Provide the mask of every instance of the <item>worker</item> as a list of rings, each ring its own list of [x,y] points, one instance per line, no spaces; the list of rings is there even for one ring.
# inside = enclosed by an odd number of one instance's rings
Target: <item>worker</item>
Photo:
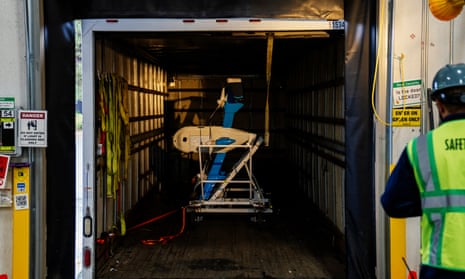
[[[421,216],[421,256],[420,279],[435,279],[439,278],[456,279],[465,279],[465,63],[447,65],[439,70],[434,77],[431,92],[431,98],[436,104],[441,121],[440,125],[424,135],[420,135],[409,142],[403,151],[395,167],[388,180],[385,191],[381,197],[381,203],[388,216],[395,218]]]

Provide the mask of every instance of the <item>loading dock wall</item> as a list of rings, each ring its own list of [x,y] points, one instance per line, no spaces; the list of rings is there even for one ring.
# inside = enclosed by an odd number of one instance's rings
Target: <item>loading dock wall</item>
[[[24,33],[26,29],[26,2],[4,1],[0,4],[5,14],[0,20],[0,27],[2,34],[6,38],[0,42],[0,79],[3,89],[1,95],[3,97],[14,97],[15,106],[27,108],[29,102],[28,95],[29,91],[28,84],[29,80],[26,74],[27,68],[27,62],[24,58],[27,46],[25,43],[26,39]],[[12,174],[11,167],[7,182],[0,191],[0,199],[1,203],[0,210],[0,274],[7,276],[11,278],[13,272],[14,262],[13,258],[14,246],[14,216],[15,212],[13,207],[5,204],[5,193],[10,192],[13,185],[11,181]],[[17,159],[12,158],[11,162]]]
[[[389,171],[396,163],[408,141],[413,138],[428,131],[439,123],[436,110],[434,104],[430,115],[427,93],[427,89],[431,88],[434,75],[444,64],[465,62],[465,52],[461,46],[464,40],[465,32],[458,26],[463,26],[465,19],[463,12],[452,21],[441,21],[433,16],[426,1],[414,0],[416,1],[394,1],[391,7],[387,2],[380,2],[379,13],[386,16],[380,18],[379,28],[380,46],[380,72],[377,78],[378,84],[377,88],[379,96],[375,96],[377,101],[376,107],[380,117],[375,123],[377,139],[376,144],[378,150],[376,157],[377,170],[376,181],[376,201],[379,205],[379,197],[384,190]],[[393,278],[406,277],[407,271],[402,259],[404,256],[412,270],[419,271],[420,261],[420,218],[396,219],[391,218],[386,222],[386,216],[381,207],[377,206],[378,213],[379,259],[386,259],[386,269],[383,268],[383,263],[378,264],[383,276]],[[420,94],[414,102],[409,102],[405,106],[417,112],[421,120],[411,122],[406,118],[396,120],[395,110],[402,111],[402,107],[395,103],[396,90],[395,85],[404,82],[407,89],[419,89]],[[408,87],[409,81],[415,81],[416,85]],[[430,119],[434,119],[434,123],[430,123]],[[385,230],[386,238],[382,237]],[[385,238],[387,243],[382,243]]]

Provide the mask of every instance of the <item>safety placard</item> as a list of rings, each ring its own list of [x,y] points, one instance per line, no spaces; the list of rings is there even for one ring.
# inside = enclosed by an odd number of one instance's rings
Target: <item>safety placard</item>
[[[15,107],[15,98],[13,97],[0,97],[0,109],[14,109]]]
[[[405,127],[420,126],[421,122],[421,109],[418,105],[417,107],[395,108],[393,109],[392,114],[392,122],[393,126],[401,127]]]
[[[19,135],[18,134],[19,140],[18,145],[25,147],[47,147],[47,111],[20,110],[18,113]]]
[[[0,189],[5,188],[6,186],[6,180],[8,172],[10,157],[11,156],[0,154]]]
[[[15,153],[16,149],[16,126],[15,122],[16,120],[15,101],[15,97],[0,97],[0,138],[1,136],[0,145],[0,153]]]
[[[393,90],[392,94],[393,98],[393,104],[392,102],[394,108],[409,106],[416,105],[420,104],[421,100],[422,84],[421,80],[407,80],[409,81],[397,82],[393,83]]]

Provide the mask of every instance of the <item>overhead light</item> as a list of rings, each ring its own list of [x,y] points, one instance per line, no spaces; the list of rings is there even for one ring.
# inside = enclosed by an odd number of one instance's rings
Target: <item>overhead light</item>
[[[268,32],[260,31],[262,32],[257,32],[251,31],[253,32],[233,32],[232,34],[233,36],[242,37],[248,37],[255,38],[253,37],[262,38],[266,38],[269,34],[273,34],[274,38],[328,38],[330,34],[324,31],[288,31],[272,32]]]

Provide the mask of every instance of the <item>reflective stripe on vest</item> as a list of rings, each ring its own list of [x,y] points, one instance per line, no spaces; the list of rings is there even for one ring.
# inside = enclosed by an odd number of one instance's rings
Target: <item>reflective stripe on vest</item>
[[[422,174],[421,178],[423,182],[423,191],[427,192],[432,191],[435,189],[435,184],[434,186],[433,180],[429,179],[431,175],[430,162],[430,158],[428,155],[427,138],[425,135],[421,135],[423,136],[418,137],[416,141],[416,151],[417,155],[419,158],[418,165],[420,170],[420,174]]]
[[[425,211],[429,211],[433,209],[441,209],[447,207],[451,209],[448,209],[453,211],[454,208],[463,208],[465,211],[465,193],[449,193],[439,196],[426,196],[422,198],[422,206]]]
[[[465,126],[463,121],[457,121],[453,124],[441,126],[437,128],[435,132],[420,136],[408,143],[407,153],[414,170],[415,177],[420,191],[423,215],[422,220],[422,264],[461,271],[465,271],[465,261],[463,255],[465,248],[465,179],[457,165],[463,163],[465,156],[465,150],[446,150],[444,143],[449,134],[455,135],[457,131],[463,131]],[[448,172],[447,167],[453,167],[455,172]],[[450,164],[437,166],[437,162],[442,162]]]

